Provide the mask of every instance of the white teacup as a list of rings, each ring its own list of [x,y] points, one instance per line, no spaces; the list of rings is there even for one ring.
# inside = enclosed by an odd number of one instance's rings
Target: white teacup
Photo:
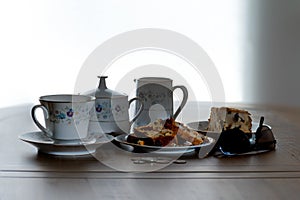
[[[31,111],[32,118],[35,124],[44,132],[50,135],[53,139],[64,140],[73,140],[85,138],[87,136],[90,117],[90,111],[93,107],[95,98],[90,96],[80,95],[63,94],[61,95],[49,95],[40,97],[39,100],[41,104],[33,107]],[[44,111],[45,123],[46,127],[40,124],[36,116],[36,109],[40,108]]]

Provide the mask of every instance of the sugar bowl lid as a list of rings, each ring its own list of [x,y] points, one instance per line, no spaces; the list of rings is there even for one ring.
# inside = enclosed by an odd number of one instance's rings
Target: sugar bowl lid
[[[96,98],[96,99],[103,98],[114,98],[127,97],[127,95],[107,88],[106,84],[106,80],[105,79],[109,77],[107,76],[96,76],[101,79],[100,80],[98,88],[95,89],[97,90],[92,90],[85,93],[88,95],[97,97]]]

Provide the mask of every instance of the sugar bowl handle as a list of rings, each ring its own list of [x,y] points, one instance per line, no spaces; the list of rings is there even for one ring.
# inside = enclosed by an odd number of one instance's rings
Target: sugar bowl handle
[[[134,98],[132,98],[129,102],[129,107],[130,105],[133,101],[139,101],[140,105],[139,109],[135,115],[130,121],[129,124],[130,122],[130,127],[133,123],[138,117],[141,113],[144,108],[144,104],[142,100],[140,98],[136,97]]]

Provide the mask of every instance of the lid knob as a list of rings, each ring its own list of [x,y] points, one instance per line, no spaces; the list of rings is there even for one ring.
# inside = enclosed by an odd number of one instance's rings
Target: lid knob
[[[106,83],[105,79],[109,77],[107,76],[98,76],[96,77],[100,78],[100,82],[98,88],[101,89],[107,89]]]

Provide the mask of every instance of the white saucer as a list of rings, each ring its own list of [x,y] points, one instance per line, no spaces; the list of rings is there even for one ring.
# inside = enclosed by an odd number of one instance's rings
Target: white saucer
[[[19,136],[19,139],[30,144],[34,146],[38,149],[38,151],[43,153],[55,155],[84,155],[94,153],[98,147],[113,140],[113,137],[109,135],[90,135],[89,137],[79,140],[70,140],[66,141],[62,140],[55,140],[51,138],[45,133],[41,131],[36,131],[34,132],[30,132],[23,134]]]

